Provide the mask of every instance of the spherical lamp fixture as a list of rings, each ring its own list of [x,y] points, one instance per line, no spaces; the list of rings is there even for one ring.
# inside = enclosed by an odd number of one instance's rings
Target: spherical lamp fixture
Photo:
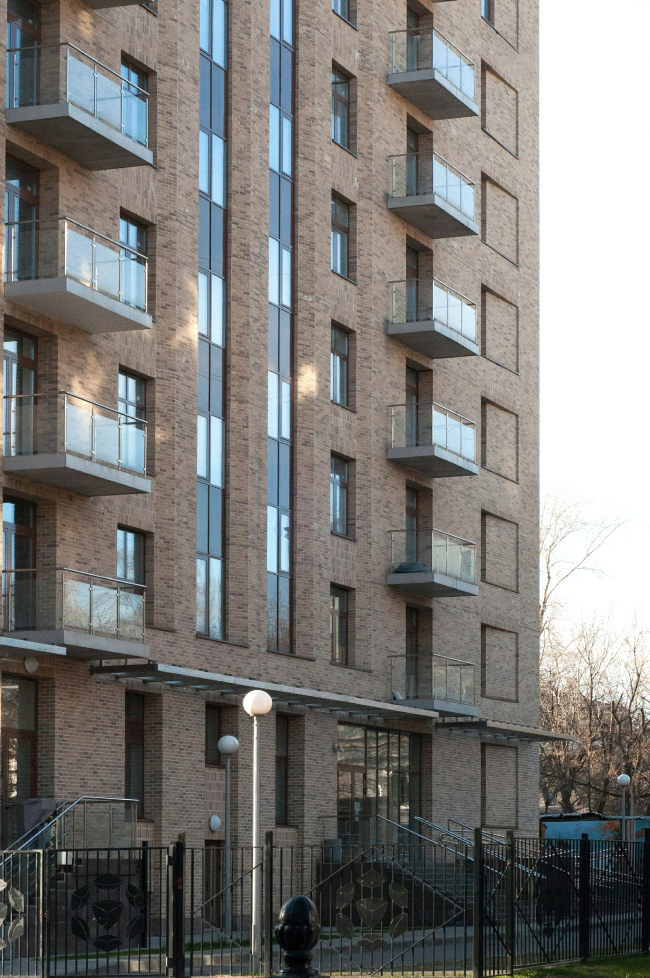
[[[243,708],[248,715],[253,717],[266,715],[272,708],[272,700],[269,694],[262,690],[253,690],[246,694],[243,701]]]

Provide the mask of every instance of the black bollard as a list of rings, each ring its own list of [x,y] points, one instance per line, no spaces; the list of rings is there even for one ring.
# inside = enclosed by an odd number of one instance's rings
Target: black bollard
[[[313,902],[304,896],[298,895],[289,899],[281,908],[278,923],[275,928],[275,934],[278,942],[284,953],[284,969],[277,974],[282,978],[314,978],[320,974],[317,970],[309,967],[312,957],[312,950],[319,941],[321,930],[318,912]]]

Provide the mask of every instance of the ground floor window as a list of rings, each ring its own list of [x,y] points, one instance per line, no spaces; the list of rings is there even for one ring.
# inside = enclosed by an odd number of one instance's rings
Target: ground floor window
[[[341,724],[338,728],[338,797],[337,801],[338,837],[345,839],[361,839],[372,841],[406,841],[398,826],[416,829],[418,823],[412,824],[415,816],[420,815],[421,738],[414,734]]]
[[[34,680],[3,674],[1,702],[2,746],[0,754],[2,793],[1,820],[1,842],[4,847],[10,845],[26,831],[24,802],[36,796],[37,700],[37,685]]]

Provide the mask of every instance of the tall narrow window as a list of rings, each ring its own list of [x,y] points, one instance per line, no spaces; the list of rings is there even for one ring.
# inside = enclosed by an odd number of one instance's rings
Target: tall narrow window
[[[37,683],[33,680],[2,673],[1,716],[2,740],[0,759],[1,779],[2,783],[1,830],[0,842],[4,848],[10,845],[24,833],[24,814],[23,803],[37,795]]]
[[[218,749],[218,744],[221,734],[221,712],[220,707],[216,704],[206,703],[205,726],[205,764],[211,766],[220,765],[222,762],[220,753]]]
[[[406,252],[406,322],[412,322],[417,321],[419,317],[418,312],[418,305],[419,251],[407,245]]]
[[[406,398],[406,446],[416,446],[418,443],[418,403],[419,371],[407,366],[406,371],[405,398]]]
[[[38,253],[37,249],[38,187],[38,171],[25,163],[8,156],[6,162],[5,207],[6,234],[5,241],[5,281],[19,281],[37,278]]]
[[[120,294],[123,302],[140,309],[145,309],[147,299],[146,290],[147,286],[145,257],[147,253],[147,229],[145,225],[129,217],[121,216],[120,223],[121,264]]]
[[[349,463],[344,459],[335,455],[331,455],[330,497],[331,531],[336,534],[348,536],[348,500],[349,478]]]
[[[341,665],[348,665],[349,661],[348,590],[331,584],[330,591],[330,629],[332,662]]]
[[[345,278],[349,278],[349,205],[338,198],[333,197],[331,203],[331,267],[333,271]]]
[[[3,609],[3,631],[17,631],[35,628],[36,604],[36,581],[33,569],[35,565],[36,523],[36,506],[31,502],[5,496],[3,502],[3,562],[2,587]]]
[[[349,22],[353,22],[350,6],[350,0],[332,0],[332,10],[339,16]]]
[[[331,326],[331,400],[340,405],[347,407],[349,402],[349,334],[344,330],[335,326]]]
[[[417,195],[419,191],[419,181],[418,177],[419,165],[419,134],[408,126],[407,131],[406,184],[406,196]]]
[[[481,0],[481,9],[482,17],[491,24],[494,25],[495,15],[494,11],[495,5],[495,0]]]
[[[123,61],[121,66],[122,88],[122,125],[124,133],[131,138],[143,145],[147,145],[148,139],[147,104],[148,77],[147,73],[128,62]]]
[[[137,808],[139,817],[143,814],[144,788],[144,747],[145,741],[144,724],[145,698],[143,694],[127,691],[125,695],[125,797],[136,800],[138,804]]]
[[[38,46],[40,42],[40,4],[29,0],[8,0],[7,9],[7,108],[36,105],[38,88]]]
[[[118,382],[118,409],[120,413],[119,423],[120,435],[120,458],[122,467],[139,472],[144,472],[146,468],[145,450],[146,446],[144,421],[146,412],[146,383],[143,378],[120,371]]]
[[[288,773],[289,751],[289,716],[278,714],[276,718],[276,754],[275,777],[275,820],[277,825],[288,825]]]
[[[418,491],[410,487],[406,487],[406,503],[405,507],[406,527],[406,538],[405,542],[406,558],[407,562],[412,562],[417,561],[418,555]]]
[[[419,47],[420,43],[419,24],[419,16],[413,11],[409,9],[407,11],[407,70],[411,71],[419,69]]]
[[[406,664],[405,672],[406,682],[406,699],[412,699],[417,697],[419,630],[419,613],[418,608],[406,607],[406,640],[405,644]]]
[[[121,528],[117,529],[117,579],[140,584],[145,583],[145,566],[144,562],[145,542],[145,535],[140,532]]]
[[[33,453],[34,445],[34,398],[36,374],[36,339],[6,327],[4,333],[4,437],[3,452],[4,456],[29,455]]]
[[[350,78],[339,70],[333,67],[332,72],[332,140],[345,148],[349,150],[349,116],[350,94]]]

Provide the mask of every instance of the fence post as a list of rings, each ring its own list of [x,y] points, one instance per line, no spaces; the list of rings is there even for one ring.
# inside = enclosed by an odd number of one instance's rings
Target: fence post
[[[271,978],[273,971],[273,934],[274,930],[273,899],[273,842],[274,836],[272,831],[266,831],[265,836],[265,886],[266,912],[266,927],[264,971],[266,978]]]
[[[148,947],[149,919],[149,900],[148,885],[149,887],[148,872],[149,868],[148,863],[149,860],[148,841],[143,840],[141,844],[140,875],[140,887],[142,894],[142,904],[143,926],[140,941],[140,947]]]
[[[642,951],[647,954],[650,950],[650,829],[646,828],[644,832],[643,859],[642,882]]]
[[[477,827],[474,831],[474,870],[473,893],[473,978],[483,978],[484,971],[484,874],[482,829]]]
[[[590,946],[590,866],[591,844],[587,834],[582,834],[579,852],[579,957],[582,962],[586,962],[589,958]]]
[[[515,924],[515,852],[514,831],[510,830],[506,834],[506,876],[505,880],[506,898],[506,925],[505,929],[506,947],[506,962],[508,975],[514,975],[516,951],[515,940],[516,929]]]
[[[173,978],[184,978],[185,970],[185,919],[184,896],[184,867],[185,845],[185,833],[181,833],[174,847],[173,870],[173,903],[172,907],[173,923]]]

